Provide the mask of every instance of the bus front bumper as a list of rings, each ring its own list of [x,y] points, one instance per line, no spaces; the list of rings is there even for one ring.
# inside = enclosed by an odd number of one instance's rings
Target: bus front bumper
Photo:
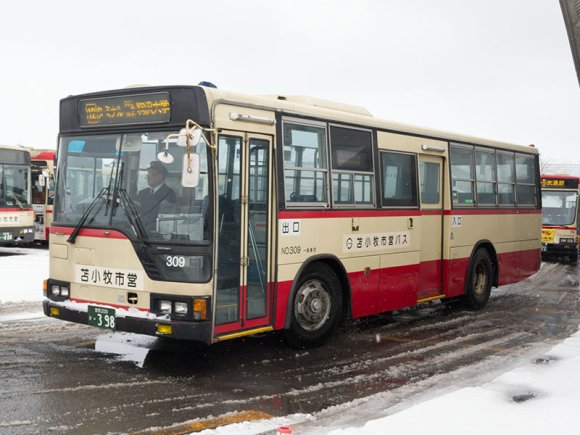
[[[578,244],[571,242],[573,243],[546,243],[542,244],[542,258],[561,257],[575,256],[578,255]]]
[[[5,244],[25,244],[32,243],[34,239],[34,227],[14,227],[12,228],[5,228],[0,231],[0,245]]]
[[[211,321],[196,322],[190,321],[181,321],[143,318],[127,316],[123,317],[119,316],[115,318],[115,331],[119,331],[161,337],[165,337],[183,340],[189,340],[207,343],[211,343]],[[75,310],[69,308],[58,302],[47,300],[43,300],[43,306],[44,314],[49,317],[76,323],[88,325],[88,312]],[[171,326],[171,333],[158,333],[159,325]],[[103,329],[107,331],[111,331],[111,329]],[[166,332],[168,328],[163,328]]]

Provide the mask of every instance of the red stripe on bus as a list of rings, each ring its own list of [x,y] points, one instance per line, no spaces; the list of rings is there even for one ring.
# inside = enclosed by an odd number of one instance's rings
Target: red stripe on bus
[[[328,218],[342,218],[365,217],[408,217],[435,215],[495,215],[518,214],[541,214],[541,210],[537,209],[469,209],[439,210],[418,210],[414,209],[404,210],[384,210],[358,210],[348,211],[334,210],[282,211],[278,214],[279,219],[305,219]]]
[[[86,300],[74,298],[70,298],[71,301],[78,303],[82,303],[93,304],[103,306],[110,306],[115,308],[124,309],[134,308],[142,312],[150,312],[150,310],[145,308],[142,308],[134,306],[128,306],[109,303]]]
[[[92,229],[82,228],[78,235],[84,237],[104,238],[115,239],[127,239],[129,238],[120,232],[112,230]],[[54,227],[54,226],[50,228],[50,234],[68,235],[72,234],[74,228],[66,227]]]
[[[420,216],[422,211],[415,209],[411,209],[409,210],[357,210],[347,211],[337,210],[295,211],[283,211],[279,212],[278,217],[281,219],[298,219],[321,218],[342,218],[365,217],[388,217],[411,216]]]
[[[559,174],[555,174],[557,175],[541,175],[541,179],[555,179],[553,180],[560,179],[579,180],[580,180],[580,177],[576,176],[571,176]],[[552,186],[555,187],[557,186]]]
[[[31,208],[0,208],[0,212],[29,212],[34,210]]]
[[[451,210],[445,210],[444,214],[447,215],[494,215],[517,214],[541,214],[541,209],[455,209]]]

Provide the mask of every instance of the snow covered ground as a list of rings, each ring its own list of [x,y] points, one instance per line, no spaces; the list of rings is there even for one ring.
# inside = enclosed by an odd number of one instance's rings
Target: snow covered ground
[[[579,331],[548,351],[532,355],[518,367],[507,371],[490,381],[479,384],[476,377],[453,388],[442,388],[438,397],[433,397],[433,392],[402,403],[393,408],[377,411],[374,419],[369,421],[368,413],[355,424],[345,428],[331,423],[326,427],[320,427],[319,415],[297,415],[256,422],[240,423],[200,432],[204,435],[275,433],[278,426],[285,425],[295,426],[294,434],[369,435],[392,433],[419,434],[463,434],[468,433],[472,435],[498,433],[514,435],[572,434],[580,431],[580,337]],[[13,315],[20,319],[24,316],[36,316],[41,307],[33,303],[24,305],[32,307],[28,313],[15,314],[8,308],[20,302],[40,302],[42,298],[42,281],[48,276],[48,257],[46,249],[0,248],[0,320],[9,321]],[[340,414],[357,413],[360,409],[361,404],[340,406]],[[14,252],[21,255],[5,255]]]
[[[41,248],[36,249],[13,247],[0,247],[0,304],[8,302],[17,302],[42,301],[43,297],[43,280],[48,277],[48,250]]]

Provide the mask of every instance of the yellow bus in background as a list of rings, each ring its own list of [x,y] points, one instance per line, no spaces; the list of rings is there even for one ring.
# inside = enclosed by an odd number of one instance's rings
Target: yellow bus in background
[[[212,86],[173,86],[124,89],[67,97],[61,101],[56,197],[50,247],[50,275],[45,287],[44,311],[47,316],[109,329],[212,343],[267,331],[281,330],[293,346],[316,346],[328,339],[340,321],[396,310],[431,301],[461,302],[471,309],[482,309],[488,301],[492,287],[521,281],[539,270],[541,217],[538,151],[534,148],[377,120],[364,108],[301,96],[251,96],[219,90]]]
[[[566,259],[573,263],[577,262],[578,256],[578,246],[580,241],[578,235],[578,210],[580,177],[564,175],[547,175],[541,175],[542,191],[542,259]]]
[[[41,242],[48,242],[49,238],[49,230],[52,221],[54,194],[54,179],[55,169],[54,165],[55,155],[55,150],[45,149],[31,149],[32,199],[32,204],[35,216],[34,225],[35,234],[34,239]]]

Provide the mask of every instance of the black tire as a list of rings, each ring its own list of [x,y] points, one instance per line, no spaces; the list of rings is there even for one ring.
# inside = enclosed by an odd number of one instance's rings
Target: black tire
[[[484,249],[478,249],[473,256],[468,269],[466,278],[464,300],[464,304],[466,308],[474,310],[479,310],[485,307],[489,299],[491,293],[492,279],[492,263],[488,251]]]
[[[340,282],[334,271],[327,265],[319,262],[308,267],[300,278],[296,291],[292,299],[290,309],[291,320],[289,329],[284,330],[285,338],[290,345],[297,348],[308,348],[322,345],[332,336],[340,320],[342,313],[342,291]]]

